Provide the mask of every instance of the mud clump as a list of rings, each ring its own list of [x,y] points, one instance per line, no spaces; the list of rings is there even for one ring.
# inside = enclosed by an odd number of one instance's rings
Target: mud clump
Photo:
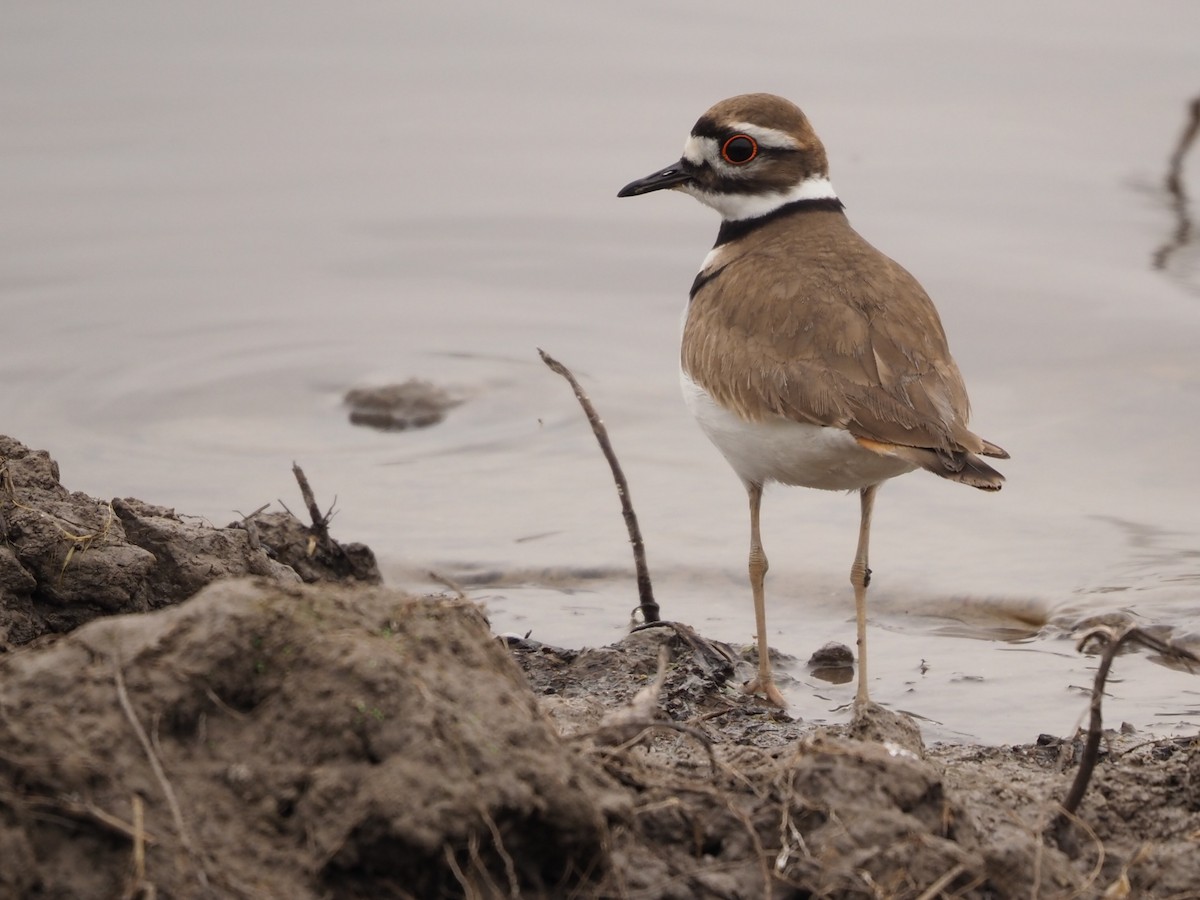
[[[292,514],[267,512],[254,517],[253,525],[262,543],[268,547],[273,558],[289,567],[306,583],[326,582],[331,583],[357,582],[367,584],[380,584],[382,579],[373,550],[361,543],[340,543],[329,538],[321,527],[321,534],[313,534],[314,526],[306,526]],[[229,527],[246,527],[236,524]]]
[[[62,487],[58,465],[47,452],[32,450],[12,438],[0,435],[0,647],[24,644],[44,634],[67,632],[102,615],[151,611],[180,602],[219,579],[252,575],[284,582],[326,580],[379,582],[378,570],[370,550],[354,543],[343,547],[329,540],[313,548],[308,528],[289,514],[266,514],[262,521],[263,541],[242,522],[219,529],[198,518],[179,516],[174,510],[130,498],[104,501]]]
[[[575,761],[540,714],[522,676],[473,604],[441,599],[416,599],[385,589],[317,589],[258,580],[215,584],[184,605],[152,614],[95,621],[46,649],[10,655],[0,662],[0,841],[7,852],[0,873],[0,896],[116,897],[129,888],[134,796],[145,798],[146,858],[142,882],[171,897],[449,897],[494,878],[523,896],[555,896],[605,868],[602,776]],[[119,697],[118,668],[131,709],[146,731],[179,806],[178,821]]]

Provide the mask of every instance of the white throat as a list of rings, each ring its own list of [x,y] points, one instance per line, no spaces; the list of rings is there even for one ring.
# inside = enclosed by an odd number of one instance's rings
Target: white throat
[[[718,211],[725,221],[735,221],[763,216],[789,203],[804,200],[838,199],[829,178],[821,174],[807,178],[785,191],[757,194],[718,193],[700,190],[689,184],[680,185],[680,189]]]

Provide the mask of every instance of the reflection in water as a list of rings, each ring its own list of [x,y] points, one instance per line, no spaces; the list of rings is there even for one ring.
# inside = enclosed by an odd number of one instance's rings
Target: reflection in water
[[[1200,96],[1190,102],[1188,106],[1188,120],[1175,149],[1169,159],[1165,187],[1169,195],[1168,204],[1175,217],[1175,226],[1170,238],[1157,249],[1153,256],[1153,268],[1165,271],[1172,256],[1192,240],[1192,222],[1183,177],[1183,163],[1200,129]]]

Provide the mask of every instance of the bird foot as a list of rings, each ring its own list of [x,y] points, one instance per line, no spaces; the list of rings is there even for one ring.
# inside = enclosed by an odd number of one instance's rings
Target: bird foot
[[[884,708],[878,704],[866,698],[860,696],[855,699],[852,705],[852,714],[854,719],[867,718],[875,714],[885,712]]]
[[[767,702],[781,709],[786,709],[788,705],[782,694],[778,689],[773,680],[769,678],[765,679],[760,676],[742,685],[742,692],[749,695],[763,695]]]

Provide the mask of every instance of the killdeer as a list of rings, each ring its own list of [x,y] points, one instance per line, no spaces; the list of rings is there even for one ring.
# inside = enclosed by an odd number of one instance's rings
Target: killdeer
[[[691,287],[681,345],[681,381],[686,404],[748,490],[750,520],[749,576],[756,615],[759,674],[744,688],[780,706],[787,705],[774,682],[768,655],[763,582],[769,565],[760,540],[760,507],[764,485],[771,482],[821,489],[860,491],[861,515],[857,549],[850,572],[856,603],[858,656],[857,709],[869,704],[866,656],[866,602],[870,524],[876,492],[884,481],[918,468],[988,492],[1000,489],[1005,478],[979,457],[1008,458],[1006,451],[968,430],[969,399],[935,307],[918,282],[907,271],[869,244],[851,227],[831,183],[825,149],[801,109],[781,97],[758,92],[719,101],[695,122],[679,161],[620,189],[619,198],[670,188],[683,191],[722,214],[720,230]]]

